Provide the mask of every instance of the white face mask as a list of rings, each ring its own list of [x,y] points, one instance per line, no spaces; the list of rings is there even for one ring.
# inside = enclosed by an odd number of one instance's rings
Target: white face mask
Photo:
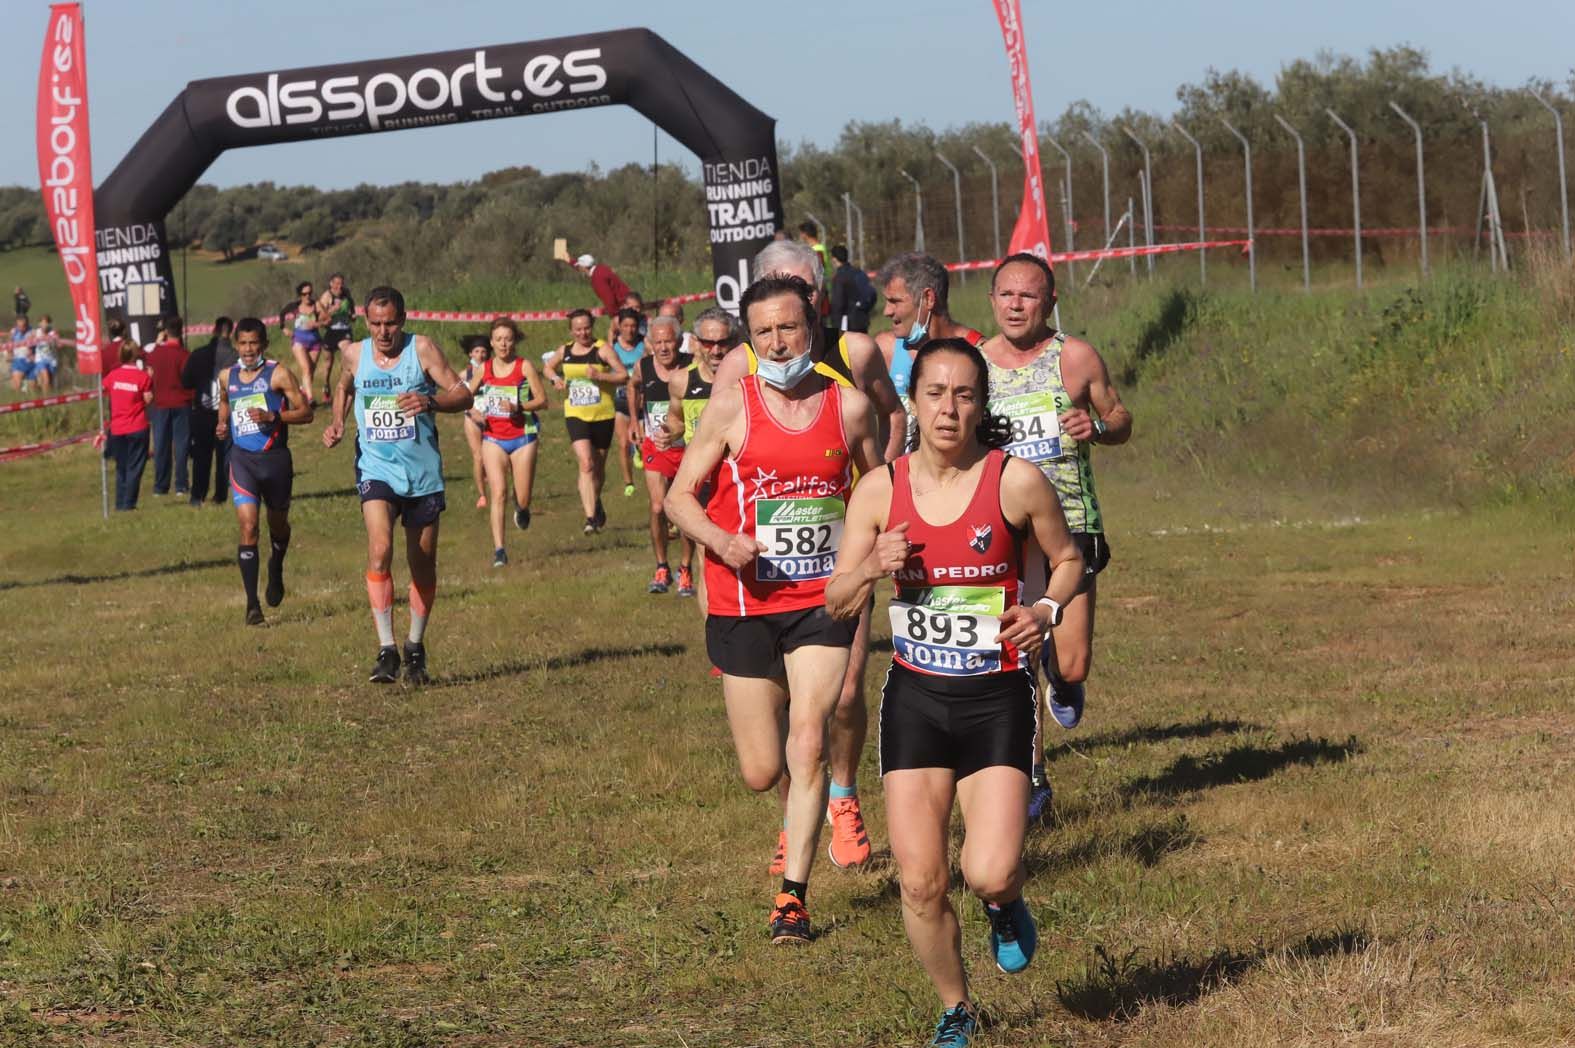
[[[771,361],[763,357],[758,358],[757,374],[760,379],[773,387],[785,392],[797,386],[815,367],[809,351],[798,356],[782,362]]]

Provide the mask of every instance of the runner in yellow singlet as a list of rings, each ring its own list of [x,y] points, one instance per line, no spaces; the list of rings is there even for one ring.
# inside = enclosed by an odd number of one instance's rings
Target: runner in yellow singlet
[[[568,392],[564,407],[566,426],[578,467],[577,485],[585,516],[584,533],[588,535],[600,531],[607,521],[601,498],[608,451],[613,441],[615,416],[614,391],[626,383],[628,372],[610,346],[595,337],[592,313],[582,309],[570,313],[571,341],[545,358],[544,373],[555,389]]]

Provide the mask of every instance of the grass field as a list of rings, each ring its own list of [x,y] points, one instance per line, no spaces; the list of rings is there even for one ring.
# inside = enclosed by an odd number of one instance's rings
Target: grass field
[[[242,627],[233,513],[154,500],[105,524],[98,517],[98,461],[84,448],[0,467],[0,613],[9,637],[0,669],[0,1044],[233,1045],[871,1046],[924,1043],[939,1008],[903,937],[871,740],[862,783],[878,860],[864,873],[817,865],[810,902],[821,938],[805,951],[773,949],[764,936],[776,813],[738,783],[716,683],[707,676],[699,613],[689,602],[644,593],[650,563],[641,500],[609,496],[610,530],[582,537],[567,448],[557,418],[548,420],[533,528],[509,536],[513,567],[495,572],[457,428],[445,419],[451,509],[444,519],[441,587],[428,640],[436,686],[417,692],[363,684],[375,645],[361,580],[365,554],[346,448],[324,452],[313,428],[295,433],[298,476],[288,598],[263,630]],[[1138,438],[1096,455],[1115,560],[1102,581],[1097,657],[1085,726],[1051,736],[1057,820],[1030,839],[1028,897],[1041,922],[1041,953],[1025,976],[1001,977],[989,963],[981,914],[959,891],[965,952],[994,1045],[1551,1045],[1575,1041],[1574,668],[1569,653],[1571,502],[1557,490],[1433,489],[1427,455],[1414,476],[1353,477],[1394,451],[1350,441],[1343,457],[1324,446],[1357,425],[1327,410],[1352,395],[1382,404],[1375,364],[1316,403],[1306,386],[1353,331],[1375,331],[1400,291],[1253,306],[1232,297],[1181,302],[1159,286],[1088,318],[1128,385]],[[1424,337],[1439,344],[1392,382],[1463,368],[1467,349],[1526,305],[1509,291]],[[1530,388],[1540,333],[1498,355],[1508,389]],[[1261,397],[1248,403],[1232,338],[1256,349]],[[1440,422],[1420,395],[1410,421],[1417,444]],[[1181,381],[1188,372],[1223,386],[1217,402]],[[878,650],[867,673],[872,706],[888,654]],[[1425,293],[1418,317],[1457,293],[1444,286]],[[1296,411],[1324,421],[1324,433],[1288,424]]]

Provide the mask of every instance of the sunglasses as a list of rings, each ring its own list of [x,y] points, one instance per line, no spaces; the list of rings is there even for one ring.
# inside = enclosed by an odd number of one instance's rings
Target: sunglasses
[[[730,340],[724,338],[722,339],[711,340],[700,338],[697,335],[693,340],[703,347],[709,349],[714,348],[720,345],[731,345]]]

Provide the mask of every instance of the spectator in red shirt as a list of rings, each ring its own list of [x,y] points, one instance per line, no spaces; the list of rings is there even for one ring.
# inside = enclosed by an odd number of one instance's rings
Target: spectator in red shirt
[[[152,376],[153,399],[150,416],[152,432],[154,467],[153,495],[158,496],[169,494],[173,464],[175,493],[179,496],[189,496],[188,473],[189,435],[194,392],[181,382],[189,355],[182,342],[183,322],[179,316],[167,316],[160,323],[165,337],[147,355],[147,363]]]
[[[605,316],[615,316],[630,292],[629,288],[611,268],[603,264],[597,264],[593,256],[589,254],[582,254],[575,261],[576,268],[589,278],[593,289],[603,306]]]
[[[141,349],[134,341],[122,340],[118,348],[119,365],[106,373],[102,383],[109,405],[108,434],[101,430],[96,443],[103,448],[105,457],[115,460],[115,507],[117,511],[129,511],[136,508],[141,478],[148,458],[149,440],[148,404],[153,400],[153,383],[149,373],[140,366]]]

